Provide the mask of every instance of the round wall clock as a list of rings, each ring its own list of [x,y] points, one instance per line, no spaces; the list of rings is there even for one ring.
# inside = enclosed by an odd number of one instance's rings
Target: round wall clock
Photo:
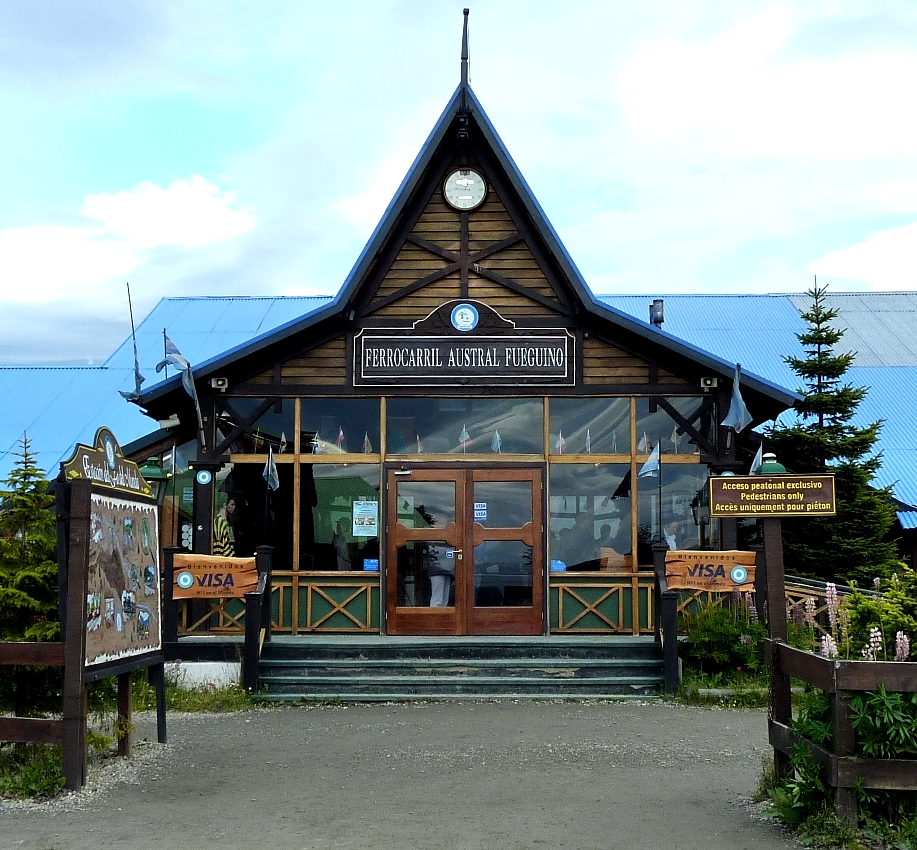
[[[458,169],[449,174],[443,185],[443,195],[448,204],[456,209],[463,211],[471,210],[482,204],[487,194],[487,186],[482,176],[476,171],[472,169]]]

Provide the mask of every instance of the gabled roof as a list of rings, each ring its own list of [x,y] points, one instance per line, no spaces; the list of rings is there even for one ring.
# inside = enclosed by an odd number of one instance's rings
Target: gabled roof
[[[594,296],[535,197],[471,88],[463,82],[458,86],[392,199],[337,295],[322,308],[252,338],[209,359],[195,363],[195,377],[204,378],[216,374],[231,364],[304,333],[324,321],[347,314],[365,277],[418,188],[457,118],[465,115],[497,160],[541,240],[558,265],[583,308],[600,320],[697,363],[713,375],[731,379],[737,359],[733,353],[716,354],[706,346],[689,343],[683,338],[661,330]],[[748,365],[743,364],[743,385],[785,406],[791,405],[798,396],[783,384],[769,380]],[[144,398],[152,404],[181,387],[178,376],[149,389]]]

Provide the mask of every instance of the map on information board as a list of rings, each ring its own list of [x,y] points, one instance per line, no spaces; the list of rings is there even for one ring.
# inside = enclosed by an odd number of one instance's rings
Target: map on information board
[[[86,666],[113,661],[158,650],[162,648],[161,629],[159,534],[156,505],[93,493],[91,497],[91,508],[86,627]]]

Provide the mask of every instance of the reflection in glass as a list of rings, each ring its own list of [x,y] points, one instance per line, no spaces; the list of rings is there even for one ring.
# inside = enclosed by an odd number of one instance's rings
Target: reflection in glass
[[[521,541],[486,541],[474,548],[474,563],[475,603],[476,607],[532,606],[532,549]]]
[[[300,468],[300,569],[326,571],[361,571],[370,567],[365,562],[379,559],[379,467],[374,464],[304,464]]]
[[[505,481],[503,482],[475,482],[473,499],[474,503],[474,522],[492,528],[520,528],[532,520],[532,485],[530,481]]]
[[[277,455],[294,452],[294,400],[290,398],[248,398],[218,397],[217,402],[217,428],[220,441],[228,437],[241,426],[241,431],[234,436],[228,450],[232,454],[266,454],[270,446]]]
[[[421,481],[399,480],[397,484],[396,504],[397,508],[397,522],[407,528],[442,528],[455,522],[456,512],[455,483],[451,481]]]
[[[657,443],[661,443],[661,454],[698,454],[700,449],[696,442],[666,410],[665,405],[652,398],[641,397],[636,399],[637,411],[637,453],[648,453]],[[712,443],[715,431],[714,400],[712,396],[702,397],[669,397],[662,400],[676,411],[696,429],[700,435]]]
[[[321,454],[348,453],[377,453],[381,451],[380,440],[380,401],[376,398],[354,399],[328,398],[302,398],[301,403],[301,452]]]
[[[633,562],[631,536],[631,468],[629,464],[551,464],[549,472],[549,552],[552,571],[631,570]]]
[[[289,463],[277,465],[279,487],[276,491],[268,489],[263,476],[264,462],[252,463],[235,462],[219,472],[216,477],[218,494],[217,508],[224,493],[235,502],[232,520],[235,554],[240,557],[252,557],[256,546],[267,545],[274,547],[273,564],[275,570],[289,570],[293,568],[294,490],[294,465]]]
[[[651,547],[654,542],[661,540],[667,543],[670,549],[692,549],[703,548],[707,543],[701,539],[702,515],[692,509],[692,504],[702,494],[707,482],[707,467],[700,464],[666,464],[664,455],[660,468],[662,485],[660,491],[658,476],[650,476],[638,479],[638,556],[640,565],[651,565],[653,560]]]
[[[397,549],[397,606],[402,607],[454,607],[454,595],[455,555],[453,548],[442,541],[409,541]]]
[[[458,398],[423,398],[392,398],[387,403],[387,452],[398,454],[542,454],[543,404],[542,399]]]
[[[553,454],[630,454],[630,398],[593,399],[553,398],[550,402],[550,432],[549,451]]]

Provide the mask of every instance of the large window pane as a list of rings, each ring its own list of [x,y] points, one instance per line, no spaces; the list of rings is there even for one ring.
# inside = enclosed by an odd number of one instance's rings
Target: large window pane
[[[277,464],[280,487],[271,491],[263,477],[264,463],[242,463],[236,462],[227,466],[217,474],[215,513],[229,497],[234,501],[234,511],[227,518],[232,530],[235,554],[240,557],[251,557],[258,545],[273,545],[273,568],[280,570],[293,569],[294,489],[294,468],[292,463]]]
[[[395,454],[541,454],[543,450],[543,404],[541,399],[522,398],[518,399],[394,398],[387,401],[387,452]]]
[[[715,425],[715,408],[712,397],[670,397],[662,399],[641,397],[636,399],[637,411],[637,453],[648,453],[657,443],[661,443],[661,454],[696,454],[701,451],[695,439],[671,414],[670,408],[679,414],[703,437],[712,443],[714,439]]]
[[[631,473],[629,464],[551,464],[549,471],[549,553],[552,571],[572,571],[629,569],[632,563],[631,526]]]
[[[380,451],[380,400],[376,399],[302,398],[301,403],[301,453],[375,453]]]
[[[661,540],[666,541],[670,548],[687,549],[701,548],[706,544],[701,538],[703,516],[696,510],[706,486],[707,467],[699,464],[666,464],[664,458],[657,475],[638,478],[638,549],[639,563],[651,566],[653,559],[651,547],[654,542]]]
[[[630,450],[630,398],[605,399],[555,398],[550,400],[550,430],[549,451],[553,454],[628,454]]]
[[[275,454],[292,453],[294,449],[294,400],[290,398],[279,398],[275,399],[230,397],[217,400],[217,428],[221,439],[229,437],[241,427],[241,431],[234,435],[228,450],[233,454],[252,454],[267,453],[270,446]]]
[[[305,464],[301,465],[300,569],[359,571],[378,568],[379,550],[379,467],[374,464]]]

